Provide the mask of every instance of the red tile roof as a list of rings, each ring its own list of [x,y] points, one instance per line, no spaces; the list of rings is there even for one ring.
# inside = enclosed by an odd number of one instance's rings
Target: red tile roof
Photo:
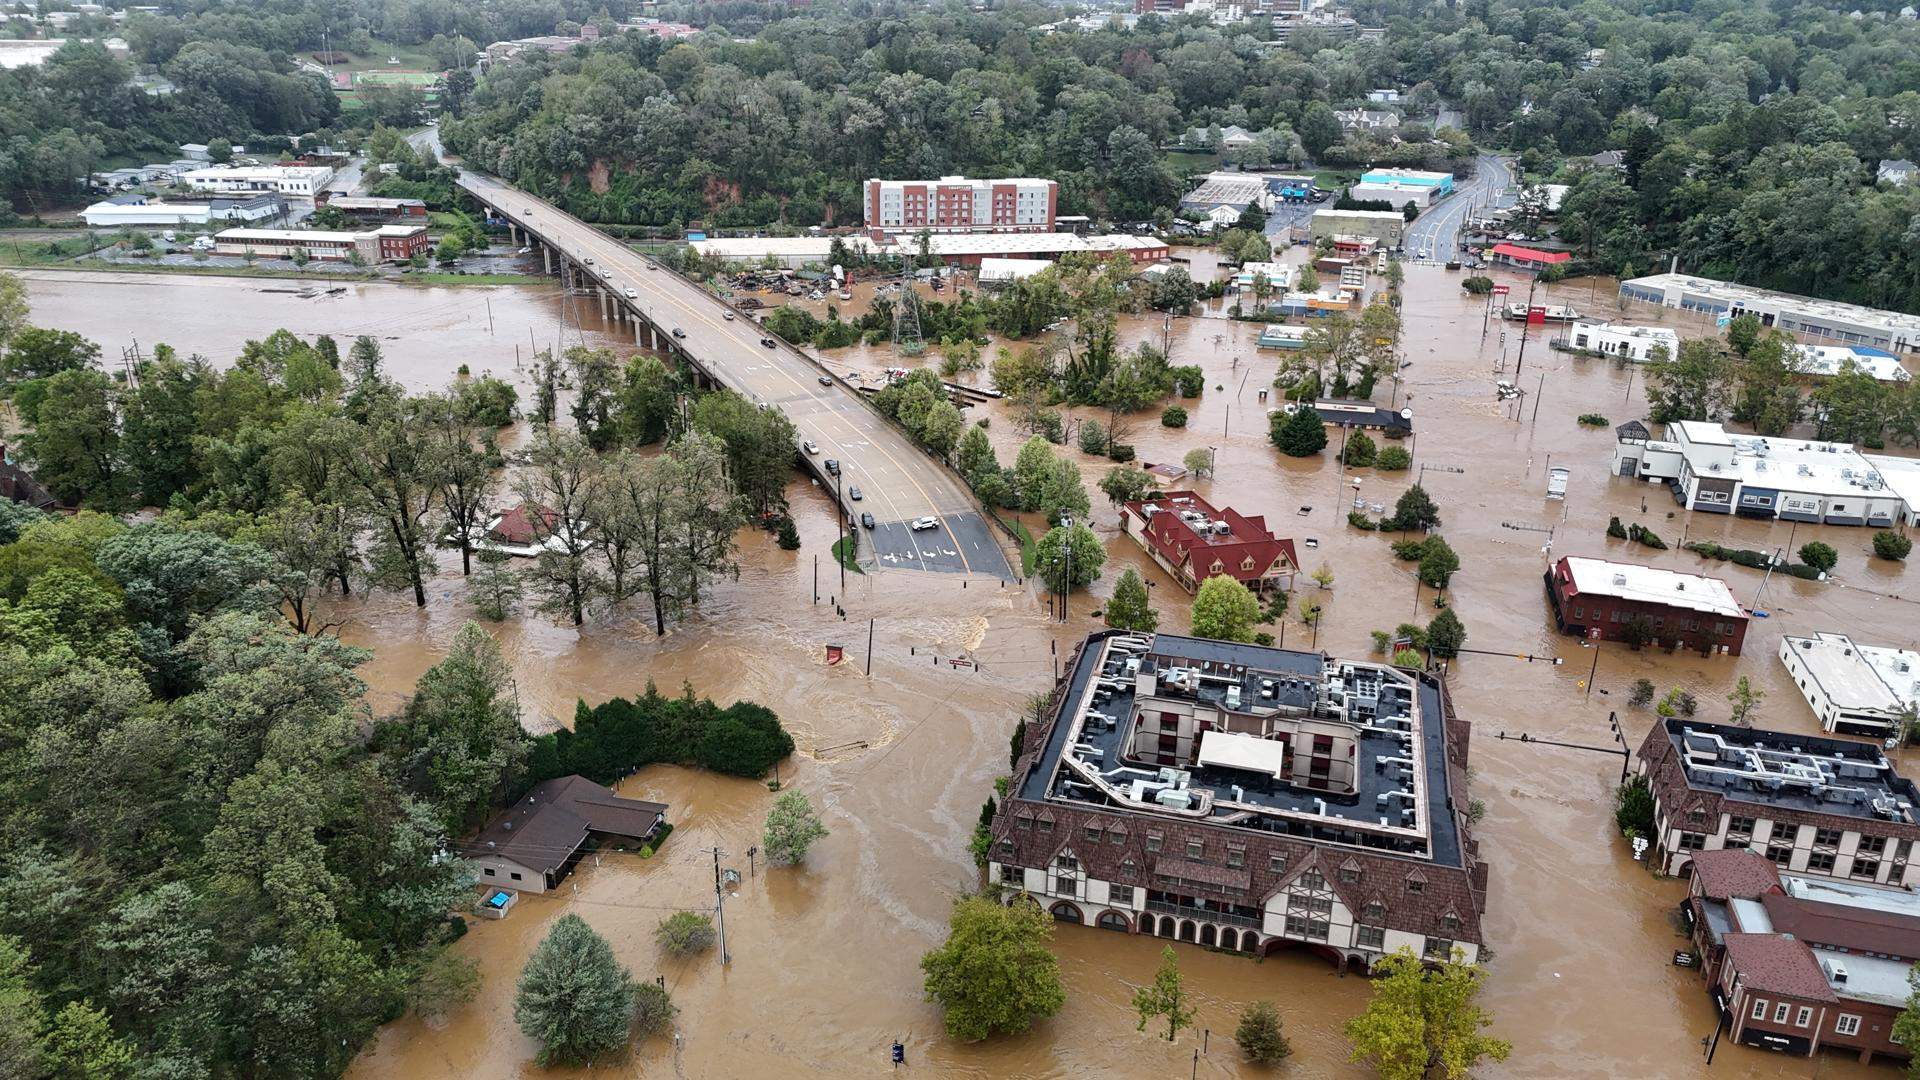
[[[1751,992],[1778,994],[1815,1001],[1834,1002],[1838,1000],[1810,948],[1800,941],[1777,934],[1729,933],[1724,938],[1727,961],[1738,972],[1743,986]]]
[[[1274,571],[1276,559],[1285,558],[1282,570],[1299,568],[1293,540],[1275,537],[1265,525],[1263,516],[1245,516],[1229,508],[1216,508],[1192,491],[1170,491],[1156,499],[1128,503],[1125,510],[1142,523],[1139,537],[1171,565],[1184,568],[1196,582],[1217,574],[1230,575],[1243,582],[1256,582]],[[1194,510],[1205,515],[1209,522],[1223,522],[1230,528],[1226,534],[1201,533],[1179,516],[1180,510]],[[1145,508],[1150,505],[1155,508],[1151,516]],[[1244,565],[1250,558],[1252,567]]]
[[[1518,261],[1545,264],[1556,264],[1570,261],[1572,255],[1567,252],[1549,252],[1504,242],[1495,245],[1491,250],[1492,255],[1504,257]]]
[[[1722,901],[1737,897],[1751,899],[1780,888],[1780,879],[1776,865],[1764,856],[1744,848],[1695,851],[1690,861],[1699,894],[1713,900]]]
[[[558,520],[557,512],[547,507],[524,503],[504,513],[488,532],[487,537],[493,541],[521,545],[534,544],[540,537],[536,536],[533,520],[536,514],[542,523],[542,535],[551,534]]]

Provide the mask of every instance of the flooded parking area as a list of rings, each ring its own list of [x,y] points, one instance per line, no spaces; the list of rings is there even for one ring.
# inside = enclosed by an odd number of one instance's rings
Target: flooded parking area
[[[1229,1033],[1240,1007],[1260,997],[1277,1003],[1294,1048],[1290,1075],[1357,1078],[1340,1026],[1365,1005],[1367,984],[1302,951],[1257,960],[1181,947],[1181,969],[1201,998],[1197,1032],[1172,1045],[1136,1030],[1130,995],[1153,975],[1162,942],[1064,925],[1054,940],[1068,993],[1065,1010],[1027,1035],[969,1046],[948,1041],[920,991],[919,956],[942,939],[949,902],[978,880],[965,843],[994,778],[1007,772],[1008,737],[1027,694],[1045,690],[1126,566],[1141,570],[1165,629],[1187,629],[1189,596],[1118,529],[1117,511],[1094,491],[1094,526],[1108,545],[1106,572],[1060,624],[1031,589],[962,575],[901,572],[885,561],[843,580],[828,551],[839,531],[829,497],[797,478],[789,491],[803,547],[788,553],[759,531],[741,533],[740,579],[722,582],[678,630],[657,638],[644,611],[600,613],[579,631],[530,615],[492,626],[513,666],[530,728],[569,723],[575,702],[691,685],[701,695],[758,700],[777,710],[800,746],[780,781],[811,796],[832,833],[799,869],[746,864],[773,794],[762,784],[655,765],[624,781],[620,794],[667,802],[677,831],[655,857],[603,856],[549,897],[524,897],[504,921],[480,921],[457,946],[487,974],[477,999],[436,1028],[410,1017],[384,1027],[350,1074],[369,1079],[545,1076],[511,1016],[517,970],[553,920],[571,910],[594,925],[638,978],[664,978],[679,1006],[680,1041],[659,1038],[592,1076],[859,1076],[887,1074],[890,1042],[906,1042],[910,1067],[958,1077],[1243,1076]],[[1303,460],[1279,456],[1267,439],[1266,388],[1282,355],[1254,348],[1260,324],[1213,318],[1174,321],[1173,363],[1200,363],[1208,377],[1181,430],[1142,413],[1130,436],[1143,462],[1176,461],[1196,446],[1214,449],[1218,472],[1191,485],[1213,504],[1256,516],[1299,545],[1306,571],[1327,564],[1332,585],[1296,587],[1326,608],[1318,627],[1288,617],[1284,643],[1356,656],[1370,650],[1370,631],[1433,616],[1432,598],[1381,537],[1346,524],[1353,497],[1390,507],[1421,467],[1462,567],[1448,594],[1471,637],[1447,675],[1458,713],[1473,724],[1471,793],[1487,806],[1475,833],[1491,872],[1485,930],[1491,954],[1485,1002],[1515,1052],[1484,1077],[1893,1077],[1834,1053],[1809,1061],[1722,1042],[1710,1070],[1701,1050],[1716,1021],[1696,972],[1670,965],[1686,941],[1674,913],[1685,889],[1634,862],[1610,823],[1620,757],[1499,739],[1501,732],[1608,747],[1612,713],[1636,746],[1654,717],[1624,703],[1635,678],[1693,691],[1706,721],[1726,719],[1725,696],[1742,675],[1764,694],[1756,724],[1811,733],[1818,725],[1776,657],[1781,634],[1840,629],[1868,643],[1914,647],[1920,638],[1914,570],[1870,556],[1871,530],[1688,514],[1662,489],[1609,476],[1612,427],[1582,428],[1575,417],[1596,411],[1616,424],[1645,414],[1641,370],[1527,344],[1459,289],[1459,275],[1418,266],[1407,270],[1403,383],[1380,392],[1414,411],[1414,471],[1344,470],[1331,452]],[[584,303],[566,305],[555,287],[421,288],[368,284],[317,297],[261,292],[265,281],[28,274],[35,322],[86,333],[110,356],[149,335],[224,363],[241,342],[283,326],[301,335],[380,335],[392,372],[416,390],[444,385],[463,364],[518,380],[517,355],[561,338],[610,343]],[[1541,579],[1550,555],[1592,555],[1724,577],[1741,603],[1754,607],[1763,575],[1680,550],[1688,539],[1770,550],[1790,540],[1831,543],[1842,558],[1832,582],[1772,578],[1739,658],[1583,645],[1555,633]],[[377,710],[395,711],[472,611],[449,557],[423,611],[393,594],[335,604],[345,639],[377,651],[364,670]],[[714,848],[745,877],[726,907],[731,966],[712,957],[662,963],[651,931],[671,910],[712,905]],[[1618,308],[1609,282],[1581,282],[1551,288],[1548,301],[1608,318],[1711,332],[1657,308]],[[1005,403],[976,406],[1005,465],[1025,438]],[[1652,528],[1670,547],[1657,552],[1603,535],[1610,516]],[[884,349],[827,353],[836,369],[894,364]],[[1169,334],[1158,317],[1123,319],[1125,344]],[[1548,469],[1571,469],[1565,501],[1545,498]],[[1063,447],[1095,485],[1110,463]],[[1514,380],[1532,396],[1503,403],[1493,387]],[[1920,755],[1898,752],[1903,772],[1920,772]],[[847,660],[828,666],[826,646],[843,646]]]

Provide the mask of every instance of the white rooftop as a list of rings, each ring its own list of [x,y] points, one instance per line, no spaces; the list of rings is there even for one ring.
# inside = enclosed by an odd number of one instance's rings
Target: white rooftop
[[[1200,766],[1213,766],[1266,774],[1278,778],[1285,777],[1286,744],[1280,741],[1220,730],[1210,730],[1202,734],[1196,760]]]
[[[1569,557],[1567,561],[1576,589],[1582,594],[1603,595],[1686,608],[1706,613],[1743,618],[1745,613],[1725,583],[1719,579],[1657,568],[1582,557]]]
[[[1739,480],[1742,484],[1821,496],[1856,495],[1863,497],[1896,497],[1872,463],[1848,444],[1729,433],[1717,422],[1681,421],[1668,425],[1669,434],[1679,433],[1684,453],[1686,445],[1733,447],[1731,461],[1717,467],[1689,462],[1689,467],[1698,475]]]
[[[253,240],[270,241],[314,242],[352,244],[360,237],[374,235],[370,232],[360,232],[321,230],[298,230],[234,228],[221,231],[215,235],[216,240],[231,242],[241,242]]]
[[[307,177],[324,178],[331,177],[335,170],[327,166],[291,166],[278,166],[216,167],[196,169],[186,173],[182,178],[187,180],[246,179],[272,180],[293,177]]]
[[[1314,218],[1341,219],[1359,221],[1372,221],[1395,220],[1404,223],[1405,219],[1402,213],[1395,211],[1319,209],[1314,212]]]
[[[1899,1008],[1905,1005],[1910,991],[1907,977],[1913,964],[1856,952],[1842,953],[1830,950],[1809,947],[1816,961],[1837,962],[1844,966],[1847,977],[1844,983],[1836,985],[1830,973],[1827,981],[1835,994],[1843,999],[1866,1000]],[[1826,971],[1827,963],[1822,963],[1822,970]]]
[[[1042,259],[983,258],[978,269],[978,279],[983,282],[1011,281],[1033,276],[1054,265],[1053,261]]]
[[[1908,889],[1866,884],[1834,878],[1781,874],[1782,889],[1790,896],[1809,901],[1920,918],[1920,894]]]
[[[1838,374],[1844,364],[1851,363],[1880,382],[1904,382],[1911,377],[1896,357],[1881,350],[1850,346],[1800,345],[1800,359],[1796,366],[1802,374],[1826,377]]]
[[[1576,332],[1582,330],[1622,337],[1671,343],[1677,355],[1679,336],[1677,332],[1666,327],[1619,324],[1595,320],[1578,320],[1572,324],[1571,331]]]
[[[1903,698],[1882,677],[1876,666],[1846,634],[1818,632],[1812,637],[1788,635],[1783,638],[1783,643],[1815,679],[1820,689],[1834,706],[1844,710],[1894,712],[1900,708]],[[1912,669],[1906,676],[1907,689],[1912,692],[1914,679],[1920,678],[1920,665],[1909,665]],[[1890,668],[1898,662],[1890,658]],[[1899,650],[1881,650],[1892,654]]]
[[[1813,316],[1849,321],[1886,330],[1897,330],[1910,337],[1920,333],[1920,316],[1879,310],[1841,302],[1818,299],[1712,279],[1670,273],[1645,276],[1627,281],[1622,285],[1664,290],[1677,289],[1731,303],[1737,302],[1743,308],[1787,309]]]
[[[1920,459],[1878,454],[1861,455],[1876,470],[1887,489],[1902,500],[1910,513],[1920,512]]]
[[[936,234],[929,236],[929,252],[936,256],[958,257],[974,255],[1012,257],[1023,255],[1050,256],[1079,252],[1115,252],[1162,248],[1163,242],[1150,238],[1119,234],[1085,237],[1069,233],[1040,233],[974,234]],[[829,256],[834,236],[774,238],[727,238],[693,241],[690,246],[699,253],[737,261],[748,261],[767,256],[814,259],[824,262]],[[863,236],[853,235],[837,237],[848,249],[872,251],[879,254],[918,251],[918,236],[901,236],[896,242],[876,244]]]

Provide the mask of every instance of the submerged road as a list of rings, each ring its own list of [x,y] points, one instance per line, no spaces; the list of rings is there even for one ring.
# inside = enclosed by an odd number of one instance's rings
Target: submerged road
[[[843,473],[837,485],[843,513],[856,522],[856,529],[866,534],[861,546],[884,567],[1014,576],[991,525],[981,514],[962,480],[859,398],[858,393],[797,349],[772,337],[747,313],[737,311],[694,282],[665,268],[553,205],[490,177],[461,169],[460,186],[577,268],[576,283],[583,277],[610,292],[612,301],[648,323],[711,378],[763,406],[780,409],[793,423],[801,440],[817,445],[818,453],[801,455],[826,489],[835,492],[835,479],[825,473],[825,459],[838,460]],[[938,520],[934,529],[912,530],[909,523],[924,516]],[[875,529],[857,529],[863,511],[875,518]]]

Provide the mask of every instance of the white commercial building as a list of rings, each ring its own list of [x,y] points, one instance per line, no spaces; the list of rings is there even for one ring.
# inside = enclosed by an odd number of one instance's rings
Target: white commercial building
[[[1434,186],[1396,182],[1384,183],[1358,183],[1349,187],[1347,193],[1350,198],[1357,201],[1383,201],[1399,209],[1411,201],[1418,209],[1427,209],[1436,197],[1446,194]]]
[[[1881,480],[1902,502],[1901,519],[1907,526],[1920,526],[1920,459],[1871,454],[1862,456],[1879,473]]]
[[[1679,335],[1673,330],[1659,327],[1616,325],[1601,321],[1575,321],[1569,329],[1565,342],[1570,348],[1643,363],[1651,359],[1653,348],[1664,347],[1667,359],[1677,358],[1680,342]]]
[[[1905,382],[1911,377],[1897,357],[1883,350],[1859,346],[1801,345],[1796,366],[1800,373],[1818,378],[1830,377],[1839,374],[1845,365],[1851,364],[1880,382]]]
[[[1631,424],[1620,427],[1613,460],[1617,474],[1668,485],[1679,505],[1704,512],[1814,523],[1889,527],[1916,509],[1887,481],[1872,460],[1845,444],[1729,433],[1718,423],[1682,421],[1667,425],[1668,441],[1651,441],[1643,427]]]
[[[1826,731],[1881,736],[1897,733],[1908,710],[1920,704],[1920,651],[1855,644],[1846,634],[1820,632],[1811,637],[1782,636],[1779,657]]]
[[[1744,314],[1754,314],[1764,326],[1775,327],[1827,343],[1864,345],[1902,355],[1920,350],[1920,316],[1884,311],[1681,274],[1662,274],[1622,281],[1619,292],[1623,298],[1711,315],[1722,325]]]
[[[1234,279],[1235,287],[1243,291],[1253,291],[1256,276],[1264,277],[1270,294],[1284,293],[1293,289],[1297,279],[1298,267],[1281,262],[1250,262],[1242,264]]]
[[[1158,261],[1169,256],[1168,244],[1155,238],[1116,234],[1081,237],[1073,233],[936,234],[928,238],[928,254],[951,265],[976,266],[990,259],[1055,259],[1073,253],[1103,254],[1124,253],[1138,266]],[[770,237],[706,239],[691,242],[689,246],[699,254],[737,263],[760,263],[770,258],[781,266],[795,268],[828,262],[834,236],[778,238]],[[918,253],[918,236],[901,235],[884,242],[860,236],[837,237],[848,250],[885,257]]]
[[[187,172],[179,179],[196,190],[233,193],[276,193],[292,198],[310,200],[333,177],[335,170],[326,166],[260,166],[256,167],[210,168]]]
[[[977,281],[982,285],[1005,284],[1033,276],[1054,265],[1052,259],[982,258],[977,274]]]
[[[286,200],[276,195],[262,195],[249,198],[180,202],[171,202],[139,196],[120,196],[90,205],[80,212],[89,228],[113,228],[140,225],[175,227],[216,224],[252,223],[278,217],[286,213]]]

